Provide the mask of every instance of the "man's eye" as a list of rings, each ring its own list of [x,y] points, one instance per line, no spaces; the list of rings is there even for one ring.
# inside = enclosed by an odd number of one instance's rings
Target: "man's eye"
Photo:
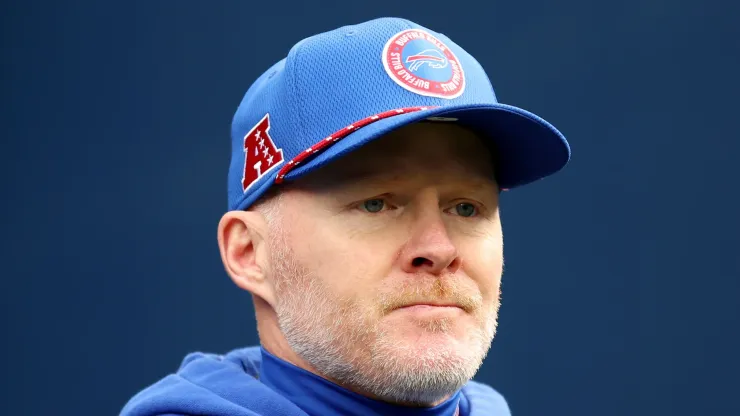
[[[360,206],[365,211],[372,213],[376,213],[382,211],[386,204],[383,199],[371,199],[363,202]]]
[[[476,206],[470,203],[460,203],[455,206],[455,210],[457,214],[463,217],[471,217],[477,214],[477,210]]]

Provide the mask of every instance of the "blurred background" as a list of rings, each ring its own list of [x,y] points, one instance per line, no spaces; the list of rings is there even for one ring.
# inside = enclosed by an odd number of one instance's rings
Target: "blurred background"
[[[514,415],[739,415],[740,235],[738,100],[740,93],[740,3],[731,1],[631,0],[620,2],[471,0],[408,2],[388,1],[149,1],[115,2],[83,1],[14,1],[2,3],[2,187],[1,289],[4,320],[2,415],[114,415],[134,393],[176,369],[184,355],[192,351],[223,352],[257,342],[250,296],[232,284],[221,267],[216,241],[216,224],[225,210],[230,120],[251,82],[303,37],[382,16],[402,16],[450,37],[476,57],[488,71],[501,101],[534,111],[560,128],[573,146],[572,162],[561,174],[505,195],[502,204],[507,259],[499,333],[477,379],[494,385],[508,400]]]

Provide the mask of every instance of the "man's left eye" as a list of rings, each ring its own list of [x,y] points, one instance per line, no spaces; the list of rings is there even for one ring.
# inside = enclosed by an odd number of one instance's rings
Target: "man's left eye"
[[[465,217],[471,217],[477,214],[477,207],[470,203],[460,203],[455,206],[455,210],[456,214]]]
[[[378,198],[376,199],[372,199],[364,201],[360,206],[367,212],[372,213],[376,213],[381,211],[385,208],[386,202],[382,199]]]

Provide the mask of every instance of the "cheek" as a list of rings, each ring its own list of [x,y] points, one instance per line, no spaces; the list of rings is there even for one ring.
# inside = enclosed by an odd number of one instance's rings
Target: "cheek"
[[[325,286],[329,288],[335,296],[345,300],[354,299],[357,303],[364,299],[373,299],[372,295],[377,289],[380,282],[389,275],[396,251],[391,236],[382,236],[375,234],[353,233],[335,222],[317,219],[303,223],[302,227],[292,227],[290,231],[289,242],[300,261],[315,279],[320,279]]]
[[[503,268],[503,245],[500,236],[489,236],[484,239],[471,240],[461,244],[460,251],[463,257],[463,267],[467,275],[478,285],[482,295],[487,300],[498,298]]]

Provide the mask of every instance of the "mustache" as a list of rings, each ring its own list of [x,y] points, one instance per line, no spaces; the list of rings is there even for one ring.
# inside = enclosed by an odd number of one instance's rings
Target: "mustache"
[[[455,305],[461,308],[467,312],[472,312],[482,306],[482,296],[479,292],[471,290],[469,286],[447,279],[435,279],[429,283],[417,282],[407,284],[392,292],[382,294],[380,300],[381,309],[384,314],[391,312],[391,311],[411,304],[428,303]]]

